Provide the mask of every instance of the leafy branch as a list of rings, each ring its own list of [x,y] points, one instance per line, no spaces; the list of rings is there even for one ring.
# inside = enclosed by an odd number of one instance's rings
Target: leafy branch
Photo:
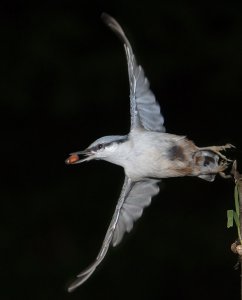
[[[235,210],[228,210],[227,213],[227,226],[228,228],[233,226],[233,220],[235,223],[237,228],[238,234],[238,238],[231,246],[231,250],[238,255],[238,264],[240,264],[240,268],[241,288],[241,300],[242,298],[242,238],[241,240],[242,232],[242,174],[240,174],[237,170],[237,163],[235,160],[231,171],[235,184],[234,194],[235,206]]]
[[[240,205],[239,186],[239,182],[238,180],[235,184],[234,193],[235,206],[235,210],[227,210],[227,228],[233,227],[235,221],[235,223],[237,228],[239,240],[240,244],[242,245],[241,231],[240,220]]]

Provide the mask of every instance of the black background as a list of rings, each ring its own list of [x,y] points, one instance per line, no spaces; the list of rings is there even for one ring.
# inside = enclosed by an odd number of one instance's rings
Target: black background
[[[138,60],[144,68],[151,83],[151,87],[160,103],[168,132],[186,135],[199,146],[217,145],[229,142],[237,146],[236,156],[241,163],[241,144],[242,20],[242,6],[229,1],[221,1],[216,5],[198,1],[192,5],[185,1],[118,1],[111,3],[98,1],[26,2],[2,1],[0,5],[0,26],[1,30],[0,63],[1,76],[0,87],[1,164],[0,217],[0,299],[102,299],[208,299],[239,299],[239,272],[232,270],[237,258],[229,249],[236,236],[236,229],[226,230],[226,210],[233,207],[233,181],[217,178],[212,184],[196,178],[165,179],[161,191],[130,234],[126,236],[120,246],[111,250],[99,269],[86,283],[72,294],[66,292],[67,283],[93,260],[97,254],[115,206],[123,181],[123,171],[120,167],[100,161],[74,166],[65,166],[64,161],[70,152],[83,149],[100,136],[114,134],[126,134],[129,130],[129,92],[126,63],[123,48],[119,40],[100,20],[100,14],[104,11],[114,16],[122,25],[132,44]]]

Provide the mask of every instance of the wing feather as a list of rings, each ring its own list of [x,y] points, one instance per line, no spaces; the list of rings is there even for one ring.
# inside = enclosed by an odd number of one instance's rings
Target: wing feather
[[[150,85],[148,80],[145,76],[144,72],[141,66],[137,64],[136,59],[133,53],[132,47],[123,30],[116,20],[110,16],[106,14],[102,14],[102,18],[105,23],[118,35],[124,44],[126,55],[128,67],[129,82],[130,86],[130,99],[131,121],[131,130],[139,127],[143,127],[147,130],[160,132],[164,132],[165,128],[163,125],[164,119],[160,111],[160,107],[153,93],[150,89]]]
[[[71,292],[86,281],[92,274],[95,270],[97,266],[101,263],[105,256],[107,252],[111,242],[113,238],[113,236],[118,220],[119,220],[120,212],[124,202],[132,187],[132,182],[126,175],[124,184],[121,193],[120,197],[116,206],[115,211],[108,229],[103,242],[100,250],[94,262],[78,275],[77,274],[77,279],[69,286],[68,291]]]
[[[129,232],[132,230],[134,222],[142,216],[143,209],[149,205],[150,205],[152,197],[158,194],[159,190],[158,183],[161,180],[153,179],[145,179],[141,181],[135,182],[130,192],[125,200],[121,209],[119,218],[117,223],[112,240],[112,245],[114,246],[118,245],[121,241],[125,232]]]
[[[150,204],[152,196],[156,195],[159,191],[159,188],[157,184],[160,180],[151,179],[147,179],[137,182],[132,182],[126,175],[124,184],[113,216],[111,222],[109,226],[100,250],[95,260],[88,268],[83,271],[78,275],[76,280],[69,286],[68,291],[71,292],[86,281],[92,274],[96,270],[97,266],[101,263],[105,256],[111,243],[115,247],[122,239],[125,232],[129,232],[133,229],[133,224],[142,214],[144,208]]]

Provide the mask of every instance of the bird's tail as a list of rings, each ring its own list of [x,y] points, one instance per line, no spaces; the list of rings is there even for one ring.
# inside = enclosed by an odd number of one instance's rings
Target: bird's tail
[[[196,153],[196,158],[195,156],[196,164],[199,168],[201,173],[201,175],[197,176],[200,178],[211,182],[214,181],[215,177],[218,172],[218,170],[223,171],[219,162],[219,155],[211,151],[205,150],[201,150],[197,152]],[[224,170],[226,168],[225,166]]]

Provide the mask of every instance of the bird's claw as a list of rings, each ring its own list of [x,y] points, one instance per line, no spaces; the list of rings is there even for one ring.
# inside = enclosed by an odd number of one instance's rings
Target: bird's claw
[[[228,143],[225,145],[220,147],[223,148],[220,150],[226,151],[226,150],[231,148],[235,148],[237,147],[232,144]]]
[[[217,146],[203,147],[199,149],[202,150],[206,150],[211,151],[215,153],[223,160],[227,162],[231,162],[234,160],[229,159],[224,155],[220,152],[222,151],[226,151],[227,149],[236,148],[235,146],[229,143],[226,144],[221,146]]]

